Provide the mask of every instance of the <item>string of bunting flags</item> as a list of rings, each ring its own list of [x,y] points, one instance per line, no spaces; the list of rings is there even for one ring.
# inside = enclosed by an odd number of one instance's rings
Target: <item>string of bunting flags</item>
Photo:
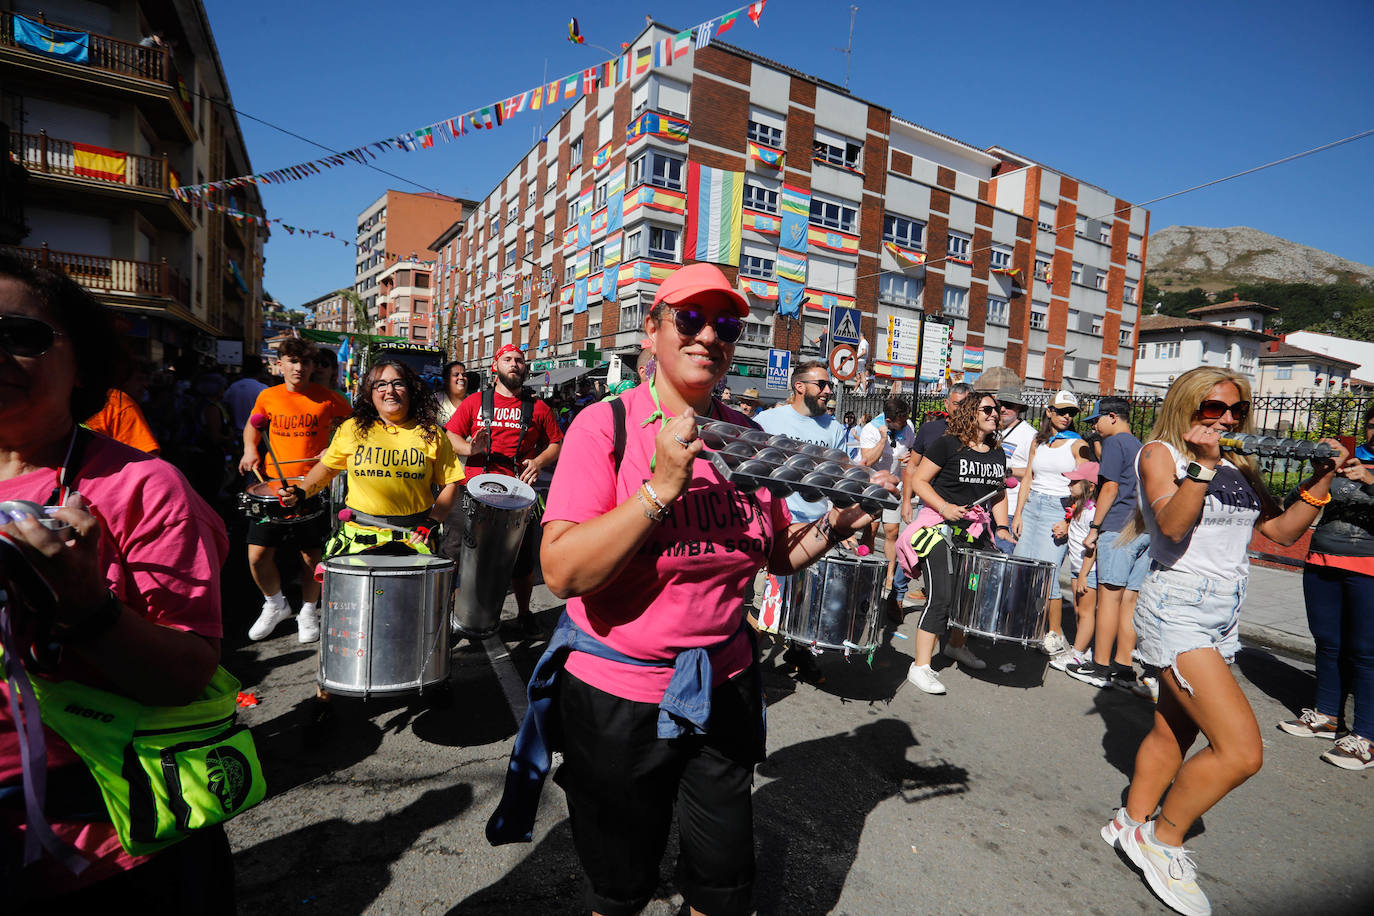
[[[517,114],[576,100],[580,95],[594,93],[598,86],[613,86],[656,67],[668,65],[729,31],[743,15],[758,28],[767,0],[759,0],[635,51],[627,50],[622,55],[517,94],[500,102],[494,102],[401,134],[367,143],[349,150],[270,171],[178,187],[172,192],[183,201],[201,197],[210,192],[253,185],[272,185],[307,179],[332,169],[355,164],[365,164],[390,151],[413,151],[432,148],[439,142],[449,143],[473,131],[494,129]],[[669,117],[652,125],[642,124],[640,133],[685,140],[684,126]],[[570,41],[580,37],[575,25],[570,25]]]

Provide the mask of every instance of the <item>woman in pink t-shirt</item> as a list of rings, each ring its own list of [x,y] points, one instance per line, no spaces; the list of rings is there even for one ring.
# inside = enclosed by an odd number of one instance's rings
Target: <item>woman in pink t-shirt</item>
[[[750,912],[754,869],[750,789],[754,764],[762,757],[760,692],[742,594],[759,566],[787,574],[815,560],[839,540],[872,521],[859,507],[832,511],[813,524],[792,524],[784,502],[764,491],[740,493],[699,456],[698,415],[751,426],[748,419],[711,398],[733,357],[748,304],[712,264],[695,264],[680,269],[662,283],[644,325],[658,363],[653,380],[623,394],[625,442],[617,470],[613,405],[603,402],[584,409],[568,432],[545,510],[542,559],[545,581],[554,594],[567,599],[567,623],[625,661],[574,647],[567,656],[554,701],[561,728],[564,761],[554,778],[565,789],[577,851],[590,880],[589,902],[594,912],[633,912],[651,900],[676,805],[687,884],[683,893],[694,911],[714,913]],[[681,718],[668,712],[687,657],[701,673],[693,703],[705,728],[683,728]]]
[[[8,605],[7,662],[30,658],[17,675],[79,681],[156,705],[184,704],[199,695],[216,670],[220,652],[219,574],[228,549],[222,522],[170,464],[75,425],[101,408],[112,375],[115,332],[110,312],[64,274],[32,268],[0,254],[0,501],[25,500],[41,506],[62,505],[51,516],[71,526],[62,532],[50,530],[13,502],[0,515],[0,530],[6,538],[5,586],[20,598]],[[25,865],[25,841],[43,832],[26,810],[20,730],[16,726],[8,683],[0,679],[0,882],[9,909],[35,912],[95,909],[146,911],[151,901],[179,912],[234,912],[232,859],[222,828],[209,828],[151,857],[133,857],[123,851],[92,778],[71,747],[45,728],[47,792],[42,813],[54,832],[35,862]],[[42,588],[19,575],[29,565],[48,583],[56,599],[48,610]],[[40,673],[29,648],[60,644],[60,654],[39,651],[47,670]],[[73,848],[88,863],[78,876],[65,868]]]

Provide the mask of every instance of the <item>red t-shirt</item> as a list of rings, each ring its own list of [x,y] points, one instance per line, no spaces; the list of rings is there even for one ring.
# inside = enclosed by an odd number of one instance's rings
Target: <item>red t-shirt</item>
[[[531,423],[522,440],[519,434],[522,406],[521,399],[505,396],[494,390],[494,415],[491,422],[491,442],[487,454],[474,455],[465,462],[468,476],[494,472],[518,477],[515,461],[518,452],[519,460],[526,461],[535,457],[550,444],[562,442],[563,434],[551,409],[541,400],[534,400]],[[478,415],[482,405],[482,392],[477,392],[463,399],[445,429],[470,440],[480,426]]]

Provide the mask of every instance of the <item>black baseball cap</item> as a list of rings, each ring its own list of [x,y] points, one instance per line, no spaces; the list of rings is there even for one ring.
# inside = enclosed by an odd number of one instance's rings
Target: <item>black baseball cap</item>
[[[1099,399],[1092,413],[1085,418],[1085,422],[1094,422],[1103,415],[1108,413],[1115,414],[1119,417],[1130,419],[1130,403],[1124,398],[1113,396],[1107,396]]]

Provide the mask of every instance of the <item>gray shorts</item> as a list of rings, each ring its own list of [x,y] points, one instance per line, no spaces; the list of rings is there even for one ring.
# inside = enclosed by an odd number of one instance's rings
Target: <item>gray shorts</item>
[[[1169,569],[1154,568],[1147,576],[1140,592],[1133,619],[1137,636],[1135,655],[1143,663],[1172,670],[1180,686],[1191,695],[1194,690],[1179,671],[1176,662],[1179,654],[1201,648],[1214,648],[1229,665],[1241,647],[1238,634],[1240,608],[1244,601],[1249,576],[1231,580],[1221,580]]]

